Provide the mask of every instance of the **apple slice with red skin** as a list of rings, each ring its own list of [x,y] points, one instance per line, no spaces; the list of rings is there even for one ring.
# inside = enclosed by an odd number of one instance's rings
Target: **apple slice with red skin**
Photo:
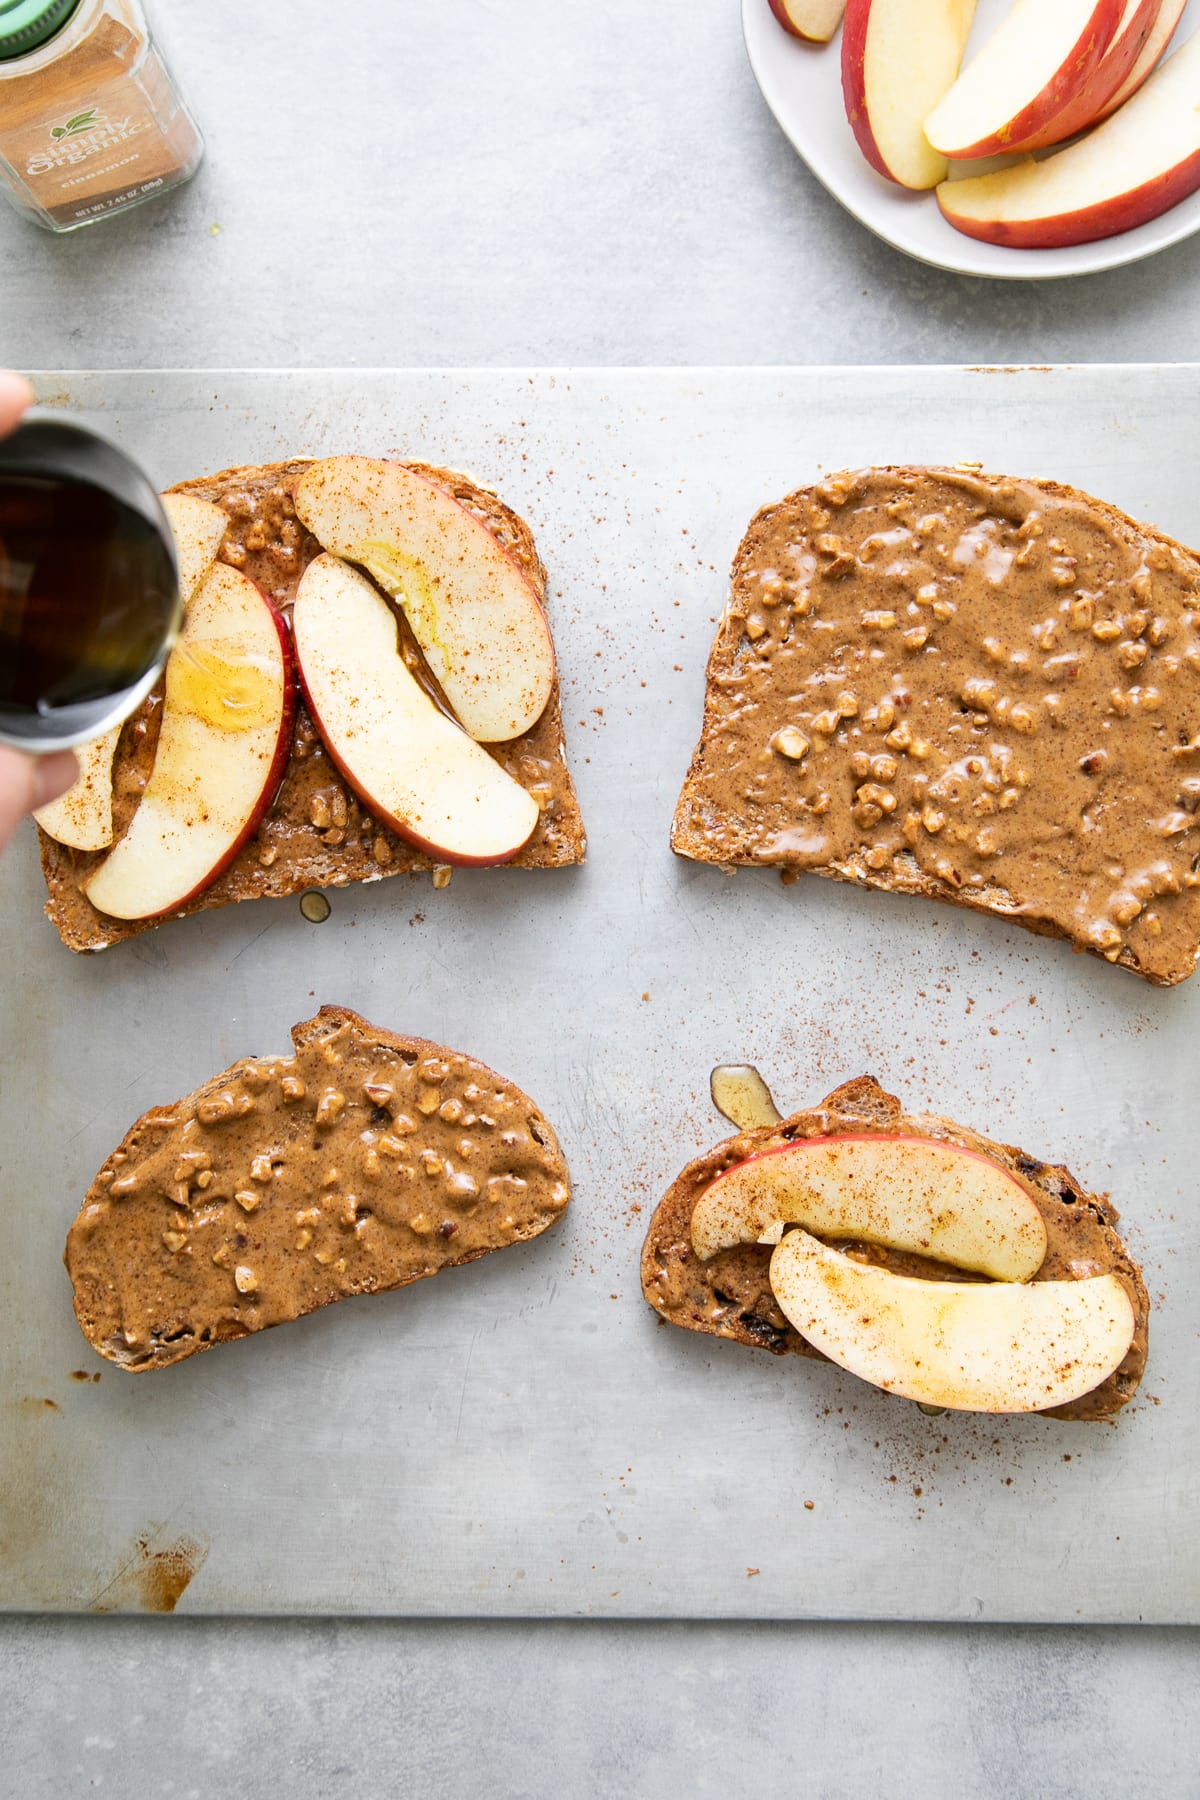
[[[1146,81],[1161,61],[1179,24],[1188,0],[1161,0],[1155,21],[1129,74],[1091,123],[1099,123],[1126,102]]]
[[[1022,148],[1068,105],[1097,68],[1119,24],[1125,0],[1019,0],[925,120],[925,133],[932,146],[950,159],[978,158]]]
[[[868,162],[883,176],[913,190],[933,188],[948,174],[946,157],[931,147],[923,128],[925,118],[946,93],[958,75],[975,11],[975,0],[848,0],[841,44],[842,85],[847,116],[857,142]]]
[[[120,733],[119,725],[76,749],[81,773],[67,793],[34,814],[37,824],[52,838],[69,847],[92,852],[112,844],[112,763]],[[229,521],[221,507],[191,495],[165,494],[161,498],[174,540],[180,593],[184,607],[216,559]]]
[[[771,12],[788,33],[804,41],[816,43],[826,43],[833,37],[845,11],[846,0],[769,0]]]
[[[1031,1413],[1066,1404],[1094,1390],[1120,1366],[1132,1343],[1137,1320],[1128,1293],[1115,1273],[1072,1281],[960,1283],[917,1279],[863,1263],[825,1245],[802,1229],[788,1232],[773,1252],[770,1268],[771,1289],[785,1316],[803,1338],[835,1363],[884,1391],[930,1406],[990,1413]]]
[[[295,693],[286,623],[257,586],[237,570],[217,562],[191,598],[179,638],[167,664],[163,712],[153,768],[128,830],[85,884],[86,896],[99,911],[121,919],[151,918],[180,908],[210,885],[232,861],[257,828],[277,790],[288,760]]]
[[[883,1244],[1007,1281],[1027,1280],[1040,1268],[1046,1254],[1047,1230],[1035,1201],[1017,1177],[992,1159],[953,1143],[912,1136],[873,1134],[795,1139],[736,1164],[715,1179],[697,1201],[692,1214],[692,1244],[701,1260],[738,1243],[776,1241],[787,1224],[799,1224],[818,1235]]]
[[[948,222],[966,235],[988,242],[1024,248],[1048,248],[1087,242],[1122,233],[1158,216],[1200,187],[1200,31],[1166,61],[1131,100],[1087,136],[1042,161],[1030,160],[988,175],[943,183],[937,191],[939,205]]]
[[[442,488],[398,463],[347,455],[316,462],[298,480],[295,496],[297,515],[328,552],[364,567],[402,608],[432,672],[464,729],[479,742],[509,741],[529,730],[546,708],[556,672],[553,645],[542,605],[521,569],[485,525]]]
[[[1084,130],[1094,122],[1132,71],[1161,9],[1161,0],[1125,0],[1124,10],[1116,31],[1104,55],[1091,76],[1064,109],[1022,145],[1023,149],[1032,150],[1060,143]]]
[[[411,674],[400,655],[397,622],[387,602],[367,578],[335,556],[323,554],[308,565],[297,590],[292,617],[298,672],[308,708],[334,763],[370,811],[417,848],[444,862],[481,866],[506,862],[527,843],[540,817],[536,801],[482,747],[436,705]]]

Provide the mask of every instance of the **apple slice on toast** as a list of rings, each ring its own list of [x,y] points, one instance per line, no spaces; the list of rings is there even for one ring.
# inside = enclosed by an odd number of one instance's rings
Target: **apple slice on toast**
[[[112,767],[121,727],[117,725],[76,749],[81,772],[69,791],[33,814],[38,825],[60,844],[86,852],[106,848],[113,842]],[[222,508],[195,497],[167,493],[161,497],[174,541],[180,593],[184,608],[219,554],[229,519]]]
[[[328,552],[312,561],[298,586],[292,618],[298,668],[307,706],[335,765],[369,809],[413,845],[446,861],[468,865],[493,865],[515,856],[532,835],[540,815],[536,800],[428,696],[400,656],[396,618],[374,585],[348,564]]]
[[[451,493],[402,464],[357,456],[342,456],[315,462],[299,479],[294,496],[297,515],[328,552],[363,567],[402,608],[430,668],[463,728],[479,742],[507,742],[525,733],[543,713],[554,685],[555,659],[548,625],[539,600],[519,566],[482,522],[458,502]]]
[[[287,763],[294,699],[289,640],[282,618],[250,579],[222,562],[213,566],[188,605],[181,634],[167,665],[163,713],[153,768],[128,830],[87,881],[85,893],[95,909],[117,919],[148,919],[179,908],[218,877],[253,833],[271,801]]]
[[[1018,1177],[994,1161],[955,1144],[918,1137],[870,1135],[802,1139],[761,1152],[723,1172],[699,1200],[692,1216],[692,1242],[701,1261],[741,1242],[778,1242],[786,1226],[795,1224],[826,1237],[886,1245],[1009,1282],[1032,1278],[1045,1259],[1047,1232],[1037,1205]]]
[[[1111,1272],[1082,1279],[1036,1283],[927,1281],[861,1263],[796,1228],[784,1236],[771,1257],[770,1286],[787,1319],[825,1357],[882,1390],[926,1405],[992,1413],[1032,1413],[1081,1399],[1114,1373],[1129,1351],[1137,1325],[1133,1305],[1119,1278]]]
[[[690,1162],[673,1182],[650,1219],[640,1265],[645,1298],[664,1322],[774,1353],[833,1360],[875,1385],[928,1404],[989,1412],[1034,1411],[1079,1421],[1109,1420],[1133,1397],[1146,1365],[1149,1300],[1140,1271],[1115,1231],[1117,1215],[1106,1196],[1089,1193],[1064,1169],[936,1116],[910,1115],[869,1076],[847,1082],[813,1106],[779,1119],[765,1087],[749,1109],[741,1104],[751,1069],[734,1066],[734,1111],[752,1110],[762,1120]]]

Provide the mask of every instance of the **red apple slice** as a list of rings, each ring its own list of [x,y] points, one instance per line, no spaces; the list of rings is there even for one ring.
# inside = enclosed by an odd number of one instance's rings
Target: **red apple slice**
[[[1032,150],[1063,142],[1089,126],[1129,75],[1160,9],[1161,0],[1126,0],[1117,30],[1092,74],[1062,110],[1037,132],[1026,138],[1020,149]]]
[[[1155,21],[1129,74],[1092,122],[1097,124],[1126,102],[1143,84],[1158,65],[1165,53],[1183,14],[1187,0],[1161,0]]]
[[[333,761],[371,812],[420,849],[446,862],[488,866],[508,860],[526,844],[539,819],[538,803],[480,745],[434,704],[407,668],[399,652],[397,623],[386,601],[363,575],[328,553],[311,562],[300,582],[293,609],[293,629],[299,673],[308,707]]]
[[[119,725],[76,749],[81,774],[67,793],[33,815],[40,827],[59,842],[80,850],[95,851],[112,843],[112,765],[120,730]],[[160,497],[174,538],[180,593],[185,609],[195,589],[211,567],[221,547],[228,521],[222,508],[190,495],[166,494]]]
[[[1063,1405],[1090,1392],[1117,1369],[1131,1346],[1135,1329],[1134,1308],[1119,1278],[1111,1273],[1073,1281],[961,1283],[919,1280],[859,1262],[823,1244],[801,1229],[787,1233],[771,1256],[770,1283],[780,1307],[795,1329],[833,1362],[883,1390],[928,1405],[991,1413],[1027,1413]]]
[[[554,678],[554,651],[544,612],[524,574],[490,531],[446,491],[399,464],[347,455],[315,463],[300,477],[295,496],[297,514],[327,551],[364,567],[402,608],[433,673],[464,729],[480,742],[508,741],[524,733],[537,721],[549,700]]]
[[[1119,23],[1125,0],[1016,0],[1015,6],[924,122],[930,144],[950,159],[975,158],[1022,148],[1073,99],[1098,66]]]
[[[1179,49],[1116,114],[1084,138],[1043,161],[1030,160],[988,175],[943,183],[938,190],[938,202],[947,220],[966,235],[990,242],[1028,248],[1053,247],[1088,242],[1126,231],[1156,217],[1200,187],[1200,36],[1198,32]]]
[[[180,907],[206,888],[225,869],[257,827],[277,789],[288,758],[294,691],[286,626],[268,600],[249,579],[226,564],[216,563],[190,601],[179,640],[168,662],[163,713],[153,769],[128,830],[84,887],[89,899],[101,912],[123,919],[150,918]]]
[[[1036,1202],[1014,1175],[993,1160],[954,1144],[925,1138],[874,1135],[800,1139],[764,1152],[726,1170],[702,1193],[692,1213],[692,1243],[701,1260],[738,1243],[776,1241],[786,1224],[795,1223],[823,1236],[870,1242],[912,1252],[1007,1281],[1025,1281],[1039,1269],[1046,1254],[1046,1229]]]
[[[771,11],[780,24],[792,35],[809,42],[824,43],[832,38],[843,16],[847,0],[769,0]]]
[[[908,188],[934,188],[947,174],[946,158],[931,147],[923,128],[924,119],[947,92],[958,74],[975,10],[975,0],[848,0],[842,39],[842,85],[847,116],[865,158],[880,174]]]

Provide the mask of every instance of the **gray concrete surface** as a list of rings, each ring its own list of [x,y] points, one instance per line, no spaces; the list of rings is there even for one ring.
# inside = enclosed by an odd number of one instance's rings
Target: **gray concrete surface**
[[[600,0],[585,8],[550,0],[365,0],[341,10],[295,1],[157,0],[166,38],[209,140],[209,164],[183,196],[64,240],[47,238],[0,211],[0,359],[19,366],[148,366],[1200,359],[1200,238],[1125,272],[1031,288],[961,280],[914,265],[872,239],[806,175],[761,105],[742,56],[736,0]],[[128,1796],[474,1796],[739,1794],[1076,1797],[1200,1795],[1197,1634],[1167,1631],[424,1624],[42,1619],[0,1623],[0,1794],[21,1800],[109,1791]]]

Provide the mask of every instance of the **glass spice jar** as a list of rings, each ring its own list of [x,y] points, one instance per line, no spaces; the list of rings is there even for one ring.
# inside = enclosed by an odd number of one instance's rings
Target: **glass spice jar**
[[[10,199],[20,214],[55,232],[69,231],[177,188],[191,177],[203,157],[203,141],[155,44],[140,0],[0,0],[0,172]]]

